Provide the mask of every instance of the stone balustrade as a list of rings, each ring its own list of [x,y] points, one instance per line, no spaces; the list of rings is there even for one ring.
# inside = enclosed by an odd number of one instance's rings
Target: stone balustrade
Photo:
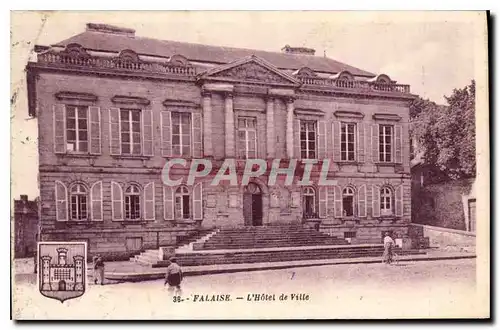
[[[343,80],[337,80],[325,78],[311,77],[299,77],[299,80],[305,85],[310,85],[337,88],[367,90],[389,92],[410,93],[410,86],[408,85],[388,83],[371,82],[367,81]]]

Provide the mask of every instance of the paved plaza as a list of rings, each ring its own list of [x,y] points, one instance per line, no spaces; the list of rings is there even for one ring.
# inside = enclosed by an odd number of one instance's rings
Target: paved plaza
[[[33,275],[16,275],[17,284],[14,290],[14,299],[19,300],[15,306],[25,305],[23,309],[13,311],[15,318],[30,319],[77,318],[136,319],[201,318],[251,318],[260,315],[276,318],[301,318],[305,317],[334,318],[437,317],[474,315],[476,274],[475,259],[461,259],[435,261],[401,262],[397,265],[367,264],[336,265],[277,270],[247,272],[186,277],[183,287],[181,302],[173,302],[174,298],[164,287],[162,280],[133,283],[123,283],[100,286],[89,286],[84,296],[61,303],[39,295]],[[288,296],[286,301],[279,300],[282,295]]]

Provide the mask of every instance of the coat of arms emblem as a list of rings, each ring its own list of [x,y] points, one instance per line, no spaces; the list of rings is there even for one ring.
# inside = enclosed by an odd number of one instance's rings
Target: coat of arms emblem
[[[87,274],[86,273],[86,256],[87,249],[86,242],[40,242],[38,245],[38,275],[39,289],[42,295],[64,302],[66,300],[76,298],[82,296],[85,291]]]

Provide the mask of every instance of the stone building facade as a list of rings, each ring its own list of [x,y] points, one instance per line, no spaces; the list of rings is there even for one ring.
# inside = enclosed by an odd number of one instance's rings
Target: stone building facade
[[[37,59],[28,63],[27,76],[30,114],[39,118],[39,175],[42,240],[87,240],[90,255],[97,252],[113,257],[127,256],[143,249],[175,244],[176,238],[200,227],[258,225],[274,225],[282,223],[309,223],[322,231],[357,242],[379,242],[383,231],[390,230],[401,236],[406,234],[411,216],[408,122],[410,101],[414,98],[407,85],[398,84],[384,74],[376,75],[325,57],[315,56],[311,49],[286,46],[279,52],[229,48],[150,39],[136,36],[133,30],[98,24],[87,24],[87,31],[54,45],[36,47]],[[231,185],[226,180],[215,186],[209,183],[224,160],[235,159],[237,172],[242,173],[245,159],[264,159],[270,164],[276,159],[281,159],[281,167],[286,167],[295,160],[299,161],[295,173],[303,172],[305,159],[330,162],[327,178],[336,182],[333,186],[287,184],[281,179],[269,186],[267,172],[247,185]],[[191,185],[167,186],[162,178],[165,163],[173,158],[210,160],[213,166],[210,176]],[[174,166],[169,174],[181,176],[189,171],[188,167]],[[312,182],[320,174],[313,169]]]

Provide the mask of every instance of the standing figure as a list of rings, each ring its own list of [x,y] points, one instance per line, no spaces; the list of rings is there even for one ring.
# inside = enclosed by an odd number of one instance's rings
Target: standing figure
[[[165,281],[164,285],[169,284],[169,288],[168,289],[170,294],[172,294],[175,289],[176,293],[176,294],[180,295],[181,293],[181,284],[183,275],[182,272],[181,268],[177,263],[177,261],[175,257],[173,257],[169,259],[170,263],[166,270]]]
[[[96,284],[99,282],[102,286],[104,283],[104,263],[102,258],[98,253],[97,255],[93,257],[94,271],[94,284]]]
[[[395,243],[393,239],[390,237],[389,233],[386,233],[383,241],[384,243],[384,247],[383,262],[389,264],[393,261],[393,248]]]

